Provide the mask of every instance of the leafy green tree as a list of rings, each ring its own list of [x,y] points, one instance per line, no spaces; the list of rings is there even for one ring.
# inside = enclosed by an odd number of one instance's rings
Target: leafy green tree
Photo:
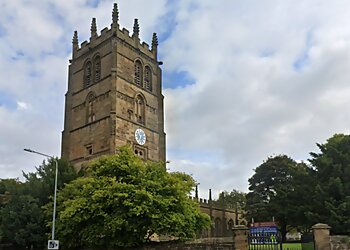
[[[23,193],[23,184],[17,179],[0,179],[0,213],[2,209],[2,208],[7,206],[7,204],[11,201],[11,197],[14,195],[19,195]],[[0,243],[10,241],[10,240],[7,236],[4,231],[5,229],[2,222],[1,221],[1,213],[0,215]]]
[[[20,194],[21,195],[12,195],[10,199],[7,204],[0,209],[0,226],[4,242],[9,242],[17,246],[25,247],[30,249],[32,248],[37,249],[44,246],[46,242],[47,238],[45,234],[44,217],[43,212],[38,203],[38,201],[32,197],[33,196]]]
[[[200,212],[197,204],[188,197],[195,185],[194,179],[183,173],[168,173],[163,163],[149,162],[144,162],[133,154],[130,148],[121,147],[118,155],[103,157],[93,163],[87,170],[87,177],[81,177],[67,185],[58,195],[58,209],[59,213],[57,225],[57,233],[62,243],[66,248],[83,247],[97,247],[106,248],[135,246],[147,242],[152,234],[165,235],[183,238],[192,237],[199,231],[208,226],[210,221],[208,216]]]
[[[38,199],[41,205],[47,204],[51,199],[53,195],[54,189],[55,177],[56,165],[55,160],[59,161],[58,162],[58,169],[57,188],[61,189],[65,184],[70,182],[83,174],[83,172],[77,173],[73,166],[69,164],[66,160],[49,158],[47,161],[43,161],[41,165],[37,167],[35,172],[23,173],[25,179],[25,183],[26,193]]]
[[[11,195],[20,194],[24,193],[23,192],[23,183],[21,182],[17,179],[0,179],[0,208],[8,203],[11,197]]]
[[[229,192],[227,191],[222,192],[218,199],[218,202],[224,202],[225,207],[232,208],[236,208],[240,209],[240,208],[244,209],[246,205],[246,193],[233,189],[233,190]]]
[[[313,199],[314,203],[314,208],[309,212],[309,216],[315,221],[329,224],[332,228],[333,233],[340,234],[350,234],[350,135],[336,134],[333,137],[329,138],[325,144],[317,144],[320,151],[319,153],[310,153],[312,158],[309,160],[316,170],[317,183]]]
[[[246,208],[248,213],[248,217],[253,218],[257,221],[271,221],[273,217],[279,225],[284,240],[289,227],[296,227],[302,225],[308,227],[310,223],[307,219],[306,212],[311,204],[310,199],[312,194],[313,170],[303,163],[298,163],[286,155],[277,155],[279,156],[270,157],[263,163],[255,169],[255,173],[249,180],[249,188],[250,192],[247,195],[247,204]]]
[[[47,227],[48,223],[45,219],[51,222],[51,218],[45,218],[42,206],[46,204],[51,200],[54,191],[55,163],[54,159],[49,159],[47,163],[43,161],[43,164],[36,168],[36,172],[30,173],[23,173],[26,181],[23,183],[16,179],[6,179],[0,180],[0,241],[13,244],[17,246],[26,247],[33,247],[37,248],[45,245],[50,228]],[[73,167],[64,161],[58,159],[58,189],[62,188],[64,184],[69,182],[78,176]]]

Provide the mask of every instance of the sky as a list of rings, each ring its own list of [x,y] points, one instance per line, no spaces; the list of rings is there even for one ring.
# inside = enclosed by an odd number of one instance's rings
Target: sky
[[[248,180],[254,173],[254,169],[270,156],[285,154],[298,161],[307,161],[310,152],[318,152],[316,143],[323,143],[335,133],[349,133],[350,129],[350,62],[350,2],[345,0],[328,1],[324,0],[292,1],[262,0],[175,0],[118,0],[120,26],[132,31],[134,17],[139,19],[141,40],[151,44],[152,32],[157,32],[159,40],[159,60],[163,62],[163,93],[165,97],[165,129],[167,136],[167,158],[169,171],[183,171],[192,175],[199,184],[200,196],[207,199],[209,187],[213,190],[214,198],[219,191],[236,189],[246,192],[248,188]],[[51,155],[60,156],[61,133],[63,129],[64,95],[67,89],[67,77],[68,61],[71,57],[71,43],[74,29],[78,31],[80,43],[89,39],[91,19],[96,16],[98,31],[110,26],[114,0],[0,0],[0,178],[21,178],[23,172],[33,171],[45,158],[24,152],[23,148],[30,148]]]

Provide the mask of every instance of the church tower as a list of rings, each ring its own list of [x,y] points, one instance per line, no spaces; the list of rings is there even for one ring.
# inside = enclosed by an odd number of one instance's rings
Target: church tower
[[[96,19],[92,18],[91,29],[91,36],[89,41],[84,41],[79,47],[77,30],[74,34],[72,44],[72,59],[70,60],[68,80],[68,90],[65,96],[65,108],[64,129],[62,133],[62,157],[68,160],[76,167],[84,166],[87,162],[103,155],[111,155],[116,154],[119,146],[130,144],[137,155],[144,159],[156,161],[165,161],[165,148],[164,115],[161,72],[157,58],[157,51],[158,43],[156,33],[153,34],[151,49],[144,41],[141,45],[139,35],[140,30],[137,18],[134,22],[133,32],[130,37],[128,30],[119,28],[119,19],[118,6],[114,3],[111,28],[104,28],[99,35],[97,31]]]

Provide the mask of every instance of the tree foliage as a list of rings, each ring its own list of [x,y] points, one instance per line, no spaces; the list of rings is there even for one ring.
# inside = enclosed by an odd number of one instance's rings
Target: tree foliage
[[[319,153],[310,153],[312,158],[309,160],[316,170],[316,175],[317,183],[313,199],[315,203],[314,209],[310,210],[309,215],[312,218],[317,221],[329,224],[332,228],[333,233],[340,234],[350,234],[350,135],[337,134],[330,138],[329,138],[325,144],[317,144],[320,151]]]
[[[21,182],[17,179],[0,179],[0,208],[6,205],[10,200],[12,195],[22,194],[23,192],[23,186]]]
[[[303,163],[298,163],[286,155],[277,155],[279,156],[270,157],[263,163],[255,169],[255,173],[249,180],[249,188],[250,192],[247,195],[247,206],[248,216],[256,221],[271,221],[273,217],[280,226],[283,238],[286,235],[288,226],[296,227],[305,225],[307,228],[311,225],[306,216],[306,211],[310,208],[311,204],[309,198],[312,192],[313,174],[313,170]]]
[[[57,188],[61,189],[65,184],[70,182],[83,174],[82,172],[78,173],[75,170],[73,166],[69,164],[66,160],[49,158],[47,161],[43,161],[41,165],[37,167],[35,172],[23,173],[25,180],[25,186],[27,193],[35,198],[37,198],[41,205],[47,204],[53,196],[55,180],[55,176],[56,166],[55,160],[59,161],[58,162],[58,167]]]
[[[9,201],[5,206],[0,209],[0,224],[3,237],[2,241],[9,242],[15,245],[24,247],[29,248],[33,247],[35,249],[38,247],[43,246],[46,239],[45,234],[45,225],[43,212],[38,203],[38,201],[29,195],[13,195]]]
[[[163,163],[144,162],[133,154],[129,148],[122,146],[118,155],[103,157],[93,163],[87,170],[87,177],[79,178],[66,186],[59,194],[58,207],[59,215],[57,224],[58,228],[58,235],[63,244],[69,248],[86,246],[103,248],[125,246],[134,246],[147,242],[153,233],[183,238],[192,237],[197,232],[209,224],[209,217],[200,212],[197,204],[189,199],[189,195],[195,184],[194,180],[189,176],[183,173],[168,173]]]
[[[49,159],[47,163],[44,161],[41,166],[36,167],[36,171],[28,174],[23,173],[26,182],[21,182],[16,179],[4,179],[0,180],[0,242],[11,243],[16,246],[24,247],[31,248],[29,247],[39,248],[46,245],[50,228],[47,227],[51,218],[45,218],[42,206],[48,203],[52,198],[54,190],[55,169],[56,167],[54,159]],[[58,160],[58,188],[62,188],[65,184],[78,177],[77,174],[72,166],[63,160]]]
[[[225,207],[231,208],[244,209],[246,206],[246,193],[233,189],[231,192],[225,191],[219,196],[218,201],[219,202],[221,203],[224,202]]]

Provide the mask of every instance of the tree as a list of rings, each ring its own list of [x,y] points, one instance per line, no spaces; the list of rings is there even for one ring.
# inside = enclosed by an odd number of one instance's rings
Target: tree
[[[77,173],[73,166],[66,161],[62,159],[54,159],[50,158],[46,161],[48,162],[44,161],[41,165],[37,167],[35,172],[23,173],[25,179],[25,183],[26,193],[38,199],[41,205],[45,205],[49,202],[53,195],[54,190],[56,165],[55,160],[59,161],[58,162],[58,169],[57,188],[60,189],[66,184],[70,182],[78,177],[83,175],[83,172]]]
[[[0,179],[0,208],[8,203],[11,197],[11,195],[20,194],[24,193],[23,192],[23,183],[21,182],[17,179]]]
[[[0,243],[10,241],[10,240],[7,236],[4,231],[5,229],[2,222],[1,218],[1,211],[3,207],[6,207],[9,202],[10,202],[13,195],[19,195],[23,193],[23,184],[17,179],[0,179]]]
[[[38,200],[29,195],[12,195],[10,200],[5,206],[0,209],[0,222],[2,234],[4,238],[3,241],[12,243],[16,246],[20,246],[25,247],[31,249],[32,247],[36,249],[44,245],[47,238],[45,234],[46,233],[44,224],[44,216],[43,212],[38,203]]]
[[[26,180],[24,183],[14,179],[8,179],[0,180],[0,241],[13,244],[17,246],[38,248],[46,245],[47,236],[49,232],[48,223],[45,219],[51,222],[51,218],[45,218],[42,206],[48,203],[53,195],[54,187],[55,169],[56,165],[53,159],[49,159],[47,163],[43,161],[43,164],[36,168],[36,172],[30,173],[23,173]],[[62,188],[64,184],[69,182],[78,176],[73,167],[64,161],[58,159],[58,189]]]
[[[218,202],[224,202],[224,203],[225,207],[232,208],[240,208],[244,209],[246,205],[246,193],[234,189],[230,192],[226,191],[222,192],[218,199]]]
[[[314,202],[314,209],[309,212],[309,216],[318,222],[327,223],[332,227],[333,233],[340,234],[350,234],[350,152],[350,135],[336,134],[333,137],[329,138],[325,144],[316,144],[320,150],[320,153],[310,153],[312,158],[309,160],[316,170],[317,186],[316,184],[315,193],[313,198]]]
[[[188,197],[195,185],[194,179],[183,173],[167,173],[163,163],[149,162],[143,161],[133,154],[130,148],[122,147],[117,155],[103,157],[93,163],[87,170],[87,177],[82,177],[72,182],[59,192],[58,201],[58,209],[59,213],[57,225],[57,235],[67,248],[82,247],[101,247],[105,248],[135,246],[147,242],[152,234],[167,235],[182,238],[192,237],[197,232],[208,226],[210,221],[208,216],[200,212],[197,204]]]
[[[274,217],[280,228],[284,241],[288,227],[296,227],[302,225],[308,227],[310,223],[307,219],[306,212],[309,208],[312,191],[310,185],[312,186],[313,180],[312,169],[303,163],[298,163],[286,155],[279,155],[274,157],[270,157],[263,163],[255,169],[255,173],[249,180],[249,188],[250,192],[247,195],[247,204],[246,208],[248,213],[248,217],[254,218],[257,221],[271,221]]]

